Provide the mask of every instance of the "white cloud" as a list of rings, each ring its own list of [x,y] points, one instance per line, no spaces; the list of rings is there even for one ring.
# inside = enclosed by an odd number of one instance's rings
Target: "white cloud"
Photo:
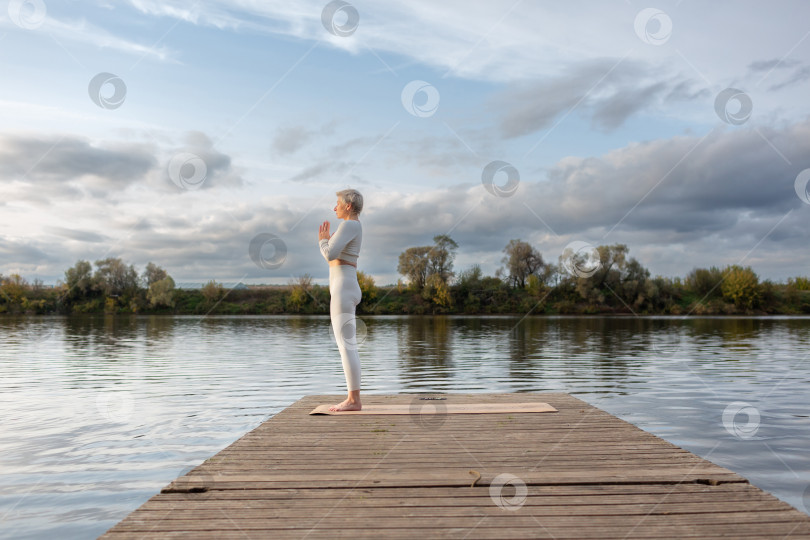
[[[57,18],[50,13],[36,31],[46,33],[59,42],[63,41],[80,43],[100,48],[109,49],[143,57],[150,57],[157,60],[177,62],[175,52],[161,45],[147,45],[115,35],[100,27],[89,22],[83,18],[72,20],[65,20]],[[20,30],[7,20],[0,20],[0,24],[6,28]]]
[[[810,154],[810,120],[766,133],[795,165],[789,167],[753,129],[718,130],[704,138],[692,136],[632,144],[597,157],[560,159],[545,179],[524,178],[514,197],[494,198],[477,182],[405,193],[386,187],[362,187],[367,203],[361,219],[365,226],[361,268],[385,283],[395,281],[398,255],[408,247],[431,244],[434,235],[449,233],[460,245],[456,269],[479,261],[492,276],[509,239],[518,238],[531,242],[553,263],[568,241],[581,240],[596,244],[626,243],[635,257],[657,274],[684,275],[693,267],[746,262],[762,274],[779,278],[807,273],[810,257],[807,253],[805,225],[810,208],[799,200],[792,187],[795,175]],[[50,211],[35,223],[20,223],[20,202],[7,198],[16,206],[3,213],[1,226],[8,232],[2,248],[9,268],[37,269],[40,275],[58,276],[78,258],[95,260],[111,254],[141,266],[150,260],[164,266],[180,281],[219,280],[285,283],[289,278],[308,272],[323,283],[327,269],[316,247],[317,225],[326,218],[334,224],[331,192],[301,192],[296,196],[247,197],[242,184],[213,184],[210,189],[186,192],[157,190],[152,182],[130,184],[126,193],[116,197],[116,213],[109,212],[109,201],[103,197],[84,197],[76,202],[59,193],[50,202]],[[247,248],[254,235],[268,232],[280,236],[288,248],[288,258],[280,269],[269,273],[251,262]],[[83,172],[100,150],[88,145],[73,145],[70,161]],[[1,187],[13,197],[16,190],[36,187],[35,178]],[[157,163],[164,151],[153,149],[154,155],[144,154],[137,162]],[[207,139],[202,133],[191,136],[205,148]],[[79,190],[85,189],[80,178],[67,183]],[[50,178],[48,186],[60,185]]]
[[[775,5],[749,0],[732,5],[679,2],[662,6],[672,21],[672,37],[660,46],[645,43],[635,34],[634,21],[642,7],[625,2],[592,2],[584,0],[563,3],[445,1],[415,0],[407,3],[351,2],[361,17],[357,31],[348,37],[333,36],[322,26],[321,13],[327,1],[313,0],[292,3],[279,0],[215,0],[190,8],[182,0],[130,0],[131,5],[147,15],[176,18],[191,23],[242,32],[266,33],[322,42],[354,54],[369,56],[382,72],[391,69],[400,77],[415,65],[439,74],[433,77],[492,83],[524,83],[553,91],[545,105],[529,113],[535,117],[547,108],[573,107],[585,96],[584,106],[595,105],[591,118],[598,129],[611,130],[645,103],[661,119],[710,126],[719,122],[712,105],[715,96],[727,87],[737,87],[750,96],[754,104],[753,122],[793,121],[810,113],[803,82],[810,78],[810,49],[800,45],[808,38],[804,22],[810,6],[801,0],[791,0]],[[646,71],[620,85],[601,85],[598,76],[586,79],[596,87],[568,86],[564,80],[573,67],[597,64],[607,67],[626,64],[645,66]],[[770,62],[775,68],[764,70],[749,69]],[[534,106],[544,100],[541,95],[526,104]],[[677,81],[689,84],[679,88]]]
[[[557,4],[530,2],[484,2],[415,0],[405,3],[351,2],[361,16],[358,30],[348,38],[334,38],[333,45],[359,50],[366,47],[414,58],[422,63],[466,77],[488,80],[523,80],[557,73],[572,61],[629,55],[633,58],[658,61],[664,66],[677,57],[679,66],[684,66],[683,57],[700,69],[702,65],[712,83],[741,71],[752,62],[806,54],[796,46],[806,31],[801,13],[807,14],[808,6],[801,0],[786,1],[775,6],[751,0],[736,2],[733,6],[681,3],[664,7],[673,22],[672,38],[660,47],[641,42],[634,30],[634,20],[641,8],[625,2],[594,2],[581,0]],[[291,3],[279,0],[214,0],[191,8],[181,0],[129,0],[133,6],[146,14],[171,17],[198,24],[281,33],[307,39],[325,39],[329,36],[321,24],[321,13],[327,1],[311,0]],[[777,34],[769,30],[777,26],[781,29]]]

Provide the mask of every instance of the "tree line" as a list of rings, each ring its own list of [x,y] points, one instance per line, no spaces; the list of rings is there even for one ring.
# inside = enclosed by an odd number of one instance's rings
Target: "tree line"
[[[623,244],[596,246],[582,253],[563,252],[554,263],[546,261],[540,252],[529,243],[513,238],[503,249],[503,257],[494,277],[484,277],[478,264],[456,274],[452,269],[457,244],[445,235],[434,237],[434,245],[409,248],[399,256],[398,272],[405,277],[412,292],[419,292],[423,303],[411,296],[421,311],[468,313],[513,313],[584,314],[606,313],[683,315],[775,313],[791,314],[810,313],[810,280],[805,277],[790,278],[786,283],[775,283],[769,280],[761,281],[751,266],[729,265],[724,267],[696,268],[683,278],[654,277],[637,259],[630,257],[628,247]]]
[[[564,252],[555,262],[548,262],[537,249],[521,239],[512,239],[502,250],[501,266],[493,276],[485,276],[477,263],[457,273],[453,267],[459,245],[448,235],[436,235],[432,245],[409,247],[399,255],[397,270],[402,277],[395,285],[378,287],[371,276],[358,270],[358,278],[363,296],[357,312],[372,314],[597,314],[601,313],[690,315],[725,314],[810,314],[810,278],[795,277],[782,284],[760,279],[750,266],[730,265],[723,267],[696,268],[683,278],[653,277],[623,244],[597,246],[583,253]],[[0,313],[138,313],[251,314],[274,313],[329,314],[329,287],[313,284],[310,274],[301,275],[281,287],[255,286],[244,289],[227,289],[212,279],[200,289],[178,289],[168,272],[150,261],[141,273],[118,258],[105,258],[93,264],[82,259],[65,272],[65,279],[52,288],[36,280],[30,283],[18,275],[0,276]]]

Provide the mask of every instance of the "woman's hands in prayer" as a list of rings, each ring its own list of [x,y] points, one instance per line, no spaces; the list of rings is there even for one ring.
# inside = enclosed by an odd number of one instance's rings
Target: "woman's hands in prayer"
[[[328,221],[324,221],[319,228],[319,236],[318,234],[319,241],[324,239],[329,240],[331,237],[330,232],[330,225]]]

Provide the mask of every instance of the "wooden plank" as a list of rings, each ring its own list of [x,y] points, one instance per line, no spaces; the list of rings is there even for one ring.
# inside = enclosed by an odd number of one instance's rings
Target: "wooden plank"
[[[723,539],[728,540],[729,536],[722,531],[708,536],[705,529],[692,533],[685,531],[668,534],[664,531],[658,530],[652,533],[645,529],[633,530],[628,534],[610,529],[603,529],[600,533],[588,535],[572,533],[563,535],[558,532],[553,537],[549,531],[539,529],[511,530],[509,535],[510,539],[550,539],[589,538],[600,539],[653,538],[667,540],[679,540],[692,538],[703,540]],[[165,532],[155,533],[145,532],[116,534],[115,538],[123,540],[188,538],[203,539],[242,540],[255,537],[243,531],[217,531],[209,533]],[[348,538],[380,538],[380,532],[369,528],[345,528],[337,537],[334,531],[316,529],[311,531],[283,531],[283,538],[320,539],[330,539],[342,536]],[[442,539],[446,538],[484,539],[504,539],[503,531],[486,528],[468,528],[444,529],[435,528],[430,530],[430,538]],[[399,539],[414,539],[414,530],[387,530],[384,538]],[[760,534],[754,532],[736,537],[748,540],[771,540],[778,537],[773,534]],[[789,531],[781,537],[792,540],[809,540],[810,536]],[[256,537],[278,536],[275,531],[258,532]]]
[[[381,416],[366,415],[308,416],[314,404],[340,400],[337,396],[306,396],[167,487],[112,529],[102,538],[230,538],[259,537],[322,538],[326,537],[535,538],[810,538],[810,518],[747,482],[744,478],[566,394],[447,394],[447,404],[490,403],[547,402],[559,410],[553,415],[524,415],[520,414]],[[414,395],[364,396],[364,404],[421,406]],[[518,497],[515,485],[502,485],[505,473],[526,491]]]
[[[703,502],[667,503],[652,502],[648,500],[644,502],[605,505],[596,501],[589,505],[542,505],[528,500],[521,504],[519,510],[521,515],[545,516],[615,516],[688,515],[699,520],[702,514],[743,513],[749,518],[751,507],[758,512],[774,512],[779,514],[787,511],[780,501],[763,501],[754,506],[742,505],[738,502],[714,501],[710,507]],[[290,501],[259,504],[243,501],[237,505],[222,505],[220,500],[209,504],[204,501],[183,501],[182,503],[159,508],[149,507],[139,514],[139,519],[146,520],[203,519],[220,510],[238,510],[239,519],[267,519],[308,517],[325,513],[323,505],[303,505],[295,501]],[[385,517],[432,516],[454,517],[465,516],[502,515],[503,509],[486,500],[468,501],[466,505],[420,505],[417,500],[410,504],[398,504],[396,500],[377,504],[370,500],[358,504],[358,500],[347,501],[335,500],[327,503],[329,512],[345,510],[351,511],[353,517],[368,520]]]
[[[686,497],[718,497],[730,500],[738,497],[755,498],[766,500],[771,500],[773,496],[747,483],[729,483],[712,486],[704,484],[691,484],[685,483],[676,485],[654,484],[631,484],[621,485],[599,484],[581,485],[527,486],[528,494],[548,502],[559,501],[564,505],[569,499],[598,497],[608,501],[618,497],[625,497],[667,494],[667,500],[680,494]],[[290,499],[349,498],[368,499],[372,493],[375,499],[394,498],[429,498],[446,499],[450,502],[459,499],[487,496],[488,492],[482,494],[478,488],[432,487],[428,488],[414,487],[398,487],[394,488],[376,487],[372,489],[308,488],[286,488],[259,490],[212,491],[207,494],[207,498],[222,500],[249,498],[254,500],[271,499]],[[180,500],[188,500],[188,494],[163,494],[154,498],[149,501]]]
[[[753,507],[757,512],[770,511],[784,511],[784,506],[778,501],[762,501],[755,505],[740,505],[740,501],[710,500],[690,500],[686,502],[651,502],[648,496],[634,502],[606,504],[594,500],[591,504],[541,504],[537,501],[527,501],[521,506],[527,508],[526,513],[539,516],[570,515],[598,516],[603,515],[643,515],[700,514],[722,512],[749,512]],[[177,501],[172,504],[144,505],[140,516],[143,520],[156,515],[163,519],[177,519],[206,518],[212,511],[239,510],[238,515],[243,518],[310,516],[322,509],[325,501],[321,499],[305,504],[295,501],[231,501],[227,505],[220,501]],[[337,499],[326,502],[332,511],[345,510],[351,511],[353,516],[365,519],[389,516],[399,516],[411,512],[423,513],[430,509],[430,515],[454,516],[501,512],[500,508],[491,506],[492,500],[476,499],[452,504],[427,504],[423,501],[411,499],[392,499],[381,501],[351,499],[345,501]],[[357,508],[358,502],[362,502],[362,507]],[[535,506],[540,509],[530,511]]]
[[[714,520],[696,520],[691,516],[648,516],[643,520],[628,522],[628,516],[607,517],[585,520],[584,516],[544,518],[511,513],[499,516],[473,516],[456,518],[419,516],[373,520],[365,526],[373,526],[380,537],[388,537],[391,530],[410,530],[412,537],[433,533],[433,529],[451,529],[464,530],[490,528],[499,529],[501,537],[509,537],[514,530],[527,529],[537,532],[546,530],[554,537],[577,535],[599,538],[606,529],[612,529],[613,535],[620,533],[627,535],[640,529],[648,533],[674,535],[680,533],[695,535],[700,532],[708,534],[725,534],[733,538],[744,536],[744,532],[759,534],[776,534],[779,538],[795,534],[810,534],[810,527],[792,522],[792,516],[774,517],[773,521],[757,522],[750,516],[738,513],[715,515]],[[328,530],[334,535],[345,536],[347,528],[358,526],[359,520],[351,516],[337,516],[294,518],[287,520],[262,519],[250,520],[224,516],[219,512],[205,519],[146,521],[129,521],[120,527],[120,532],[158,532],[181,531],[190,533],[235,530],[247,532],[263,531]]]

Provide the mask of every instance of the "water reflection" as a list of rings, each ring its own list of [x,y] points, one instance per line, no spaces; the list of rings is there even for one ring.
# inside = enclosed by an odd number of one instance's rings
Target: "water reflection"
[[[145,324],[145,335],[147,347],[159,347],[167,344],[171,342],[175,334],[176,322],[176,317],[152,315],[146,317]]]
[[[440,316],[428,316],[416,318],[399,318],[398,339],[398,345],[403,369],[408,373],[422,373],[429,367],[432,374],[446,375],[449,367],[453,362],[451,322],[449,318]]]

